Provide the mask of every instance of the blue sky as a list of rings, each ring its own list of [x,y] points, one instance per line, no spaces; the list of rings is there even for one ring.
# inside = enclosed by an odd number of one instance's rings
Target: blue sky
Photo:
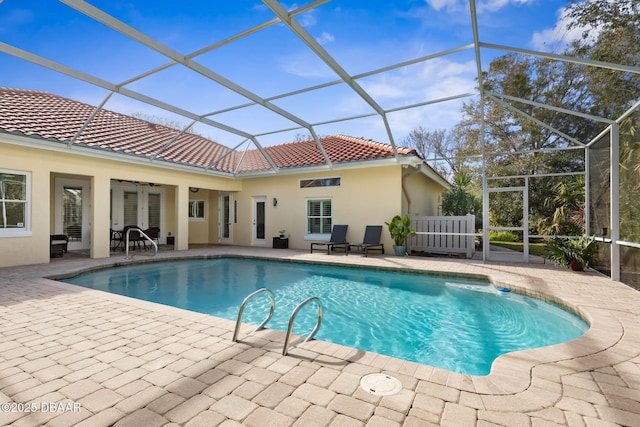
[[[294,18],[351,77],[371,71],[471,44],[473,40],[468,0],[332,0]],[[171,61],[161,54],[126,37],[59,1],[47,0],[0,0],[0,41],[115,84],[119,84]],[[283,24],[278,23],[193,58],[198,63],[264,99],[336,81],[338,76]],[[276,16],[262,2],[241,0],[227,1],[144,1],[94,0],[88,3],[185,56],[271,20]],[[305,129],[270,133],[299,126],[284,117],[257,105],[224,112],[220,111],[250,102],[244,97],[180,65],[175,65],[123,87],[201,115],[217,112],[211,119],[254,135],[262,145],[289,142],[299,134],[308,134]],[[473,48],[356,80],[382,109],[387,110],[458,95],[474,91],[477,72]],[[562,13],[569,1],[551,0],[477,0],[479,40],[489,43],[536,50],[560,52],[564,44],[576,36],[564,30]],[[103,102],[109,91],[0,52],[0,86],[46,91],[95,105]],[[343,82],[305,93],[272,100],[273,104],[312,124],[374,113],[372,107]],[[449,128],[458,123],[464,98],[390,113],[388,117],[395,143],[400,144],[412,128],[420,126],[430,129]],[[377,115],[315,126],[319,135],[343,134],[389,143],[383,122]],[[104,107],[127,114],[140,113],[186,124],[192,121],[116,93]],[[197,124],[193,130],[231,147],[243,142],[243,137],[207,125]],[[481,53],[483,68],[487,68],[491,59],[506,52],[483,49]],[[307,3],[281,3],[286,10],[293,10]]]

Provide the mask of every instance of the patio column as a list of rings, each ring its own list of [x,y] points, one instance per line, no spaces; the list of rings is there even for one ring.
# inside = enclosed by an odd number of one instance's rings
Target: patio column
[[[189,219],[188,215],[189,211],[189,185],[179,185],[175,187],[175,221],[176,233],[174,250],[188,250],[189,226]]]
[[[110,178],[105,176],[94,176],[91,181],[91,227],[90,258],[106,258],[110,256],[110,228],[111,224],[110,217],[111,208],[110,185]]]

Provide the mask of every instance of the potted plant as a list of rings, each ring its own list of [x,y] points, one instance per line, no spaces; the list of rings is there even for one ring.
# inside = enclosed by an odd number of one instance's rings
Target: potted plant
[[[402,217],[398,215],[395,215],[390,222],[384,222],[388,227],[390,235],[394,242],[394,251],[397,256],[404,256],[406,253],[406,248],[405,243],[407,238],[411,236],[415,236],[416,234],[415,230],[411,229],[411,219],[406,215]]]
[[[597,242],[594,237],[581,237],[577,239],[569,239],[555,238],[549,241],[548,246],[548,255],[550,259],[564,266],[568,266],[575,271],[583,271],[585,267],[593,266],[597,252]]]

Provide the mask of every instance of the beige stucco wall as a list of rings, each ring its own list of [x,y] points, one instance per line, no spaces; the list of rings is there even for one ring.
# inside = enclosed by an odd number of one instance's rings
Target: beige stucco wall
[[[289,248],[306,249],[310,247],[311,240],[305,240],[306,220],[306,199],[311,198],[332,198],[333,224],[349,224],[347,236],[348,240],[355,243],[363,241],[365,225],[382,225],[396,214],[401,212],[402,197],[401,186],[401,166],[386,166],[372,169],[365,168],[318,173],[257,178],[244,180],[242,193],[237,195],[239,209],[238,216],[238,224],[234,226],[235,243],[241,245],[251,245],[252,198],[259,196],[266,196],[266,246],[272,246],[272,237],[277,236],[279,230],[284,229],[289,236]],[[299,181],[304,178],[328,178],[341,177],[341,187],[300,188]],[[383,244],[391,250],[391,241],[385,227],[383,231]],[[279,203],[274,207],[272,201],[276,197]]]
[[[305,239],[306,223],[306,203],[309,198],[332,198],[333,224],[349,224],[347,239],[356,244],[363,240],[365,225],[383,225],[382,241],[390,253],[392,242],[384,223],[397,214],[436,215],[442,191],[439,185],[412,167],[396,165],[295,174],[285,174],[252,178],[225,178],[106,159],[83,156],[70,152],[53,151],[0,142],[0,168],[31,173],[30,223],[31,235],[23,237],[0,237],[0,267],[49,262],[49,236],[54,230],[54,217],[55,179],[59,177],[88,180],[92,185],[91,210],[92,229],[91,240],[91,256],[97,258],[109,256],[110,201],[109,192],[111,180],[151,182],[165,189],[165,235],[174,237],[176,250],[188,249],[189,244],[218,244],[218,199],[221,191],[229,191],[237,204],[237,222],[232,225],[232,244],[250,246],[255,244],[252,237],[253,206],[255,197],[264,197],[266,201],[266,237],[264,246],[271,247],[273,238],[283,228],[289,237],[289,248],[308,249],[312,240]],[[300,188],[300,179],[341,177],[340,187]],[[206,221],[188,221],[188,200],[205,199],[206,207]],[[199,187],[198,193],[191,193],[188,187]],[[277,206],[273,206],[274,197],[278,200]]]
[[[439,214],[441,205],[443,188],[439,184],[432,180],[428,179],[421,173],[414,173],[413,168],[409,168],[409,172],[405,172],[404,182],[403,203],[403,213],[421,216],[435,216]]]
[[[6,266],[32,264],[49,262],[49,236],[52,232],[54,187],[52,182],[56,176],[86,179],[91,181],[92,188],[99,191],[92,191],[92,224],[91,257],[109,257],[109,223],[110,201],[108,190],[111,179],[119,179],[131,181],[152,182],[166,187],[167,217],[167,231],[176,237],[176,249],[187,249],[189,224],[187,215],[189,186],[206,189],[230,191],[239,191],[242,187],[242,181],[188,172],[90,157],[75,154],[71,151],[67,152],[53,151],[0,142],[0,169],[31,173],[30,223],[31,235],[23,237],[0,237],[0,267]],[[184,200],[184,204],[176,204],[175,200]]]
[[[208,244],[217,243],[218,237],[218,191],[214,191],[203,189],[199,189],[198,193],[190,193],[189,200],[205,200],[205,221],[195,220],[189,220],[189,244]]]

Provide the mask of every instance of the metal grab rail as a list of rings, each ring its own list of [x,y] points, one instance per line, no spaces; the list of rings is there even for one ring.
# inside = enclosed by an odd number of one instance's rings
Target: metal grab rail
[[[261,293],[267,292],[270,298],[270,312],[268,315],[251,333],[254,333],[264,328],[264,326],[271,318],[274,312],[275,308],[275,300],[272,291],[267,288],[261,288],[248,295],[243,301],[241,305],[239,310],[236,324],[233,336],[232,341],[237,342],[237,338],[239,331],[244,310],[246,305],[251,298]]]
[[[133,255],[129,256],[129,244],[130,242],[129,235],[132,230],[137,232],[144,238],[151,243],[154,248],[154,253],[148,256],[153,256],[157,255],[158,251],[158,247],[156,243],[147,235],[139,228],[129,228],[126,230],[125,241],[125,246],[126,250],[125,255],[125,259],[133,259]]]
[[[316,300],[318,307],[318,319],[316,324],[314,328],[311,332],[306,338],[303,342],[306,342],[312,339],[317,332],[320,327],[322,319],[322,307],[319,298],[314,296],[307,299],[300,303],[293,311],[290,318],[286,334],[285,341],[283,348],[282,355],[287,355],[290,338],[296,316],[303,306],[312,301]]]

